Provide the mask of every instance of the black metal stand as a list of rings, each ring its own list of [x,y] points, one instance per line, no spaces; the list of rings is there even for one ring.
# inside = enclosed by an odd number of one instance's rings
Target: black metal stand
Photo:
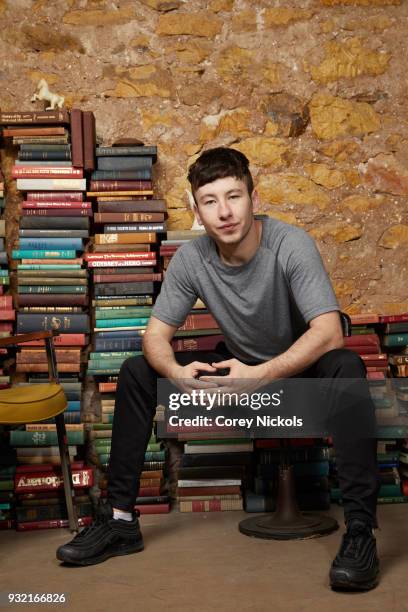
[[[339,528],[336,520],[330,517],[311,512],[303,513],[299,510],[296,499],[294,472],[293,466],[289,464],[288,441],[282,439],[279,474],[277,508],[274,513],[260,516],[254,516],[239,522],[239,531],[245,535],[265,539],[287,540],[292,539],[308,539],[328,534]]]

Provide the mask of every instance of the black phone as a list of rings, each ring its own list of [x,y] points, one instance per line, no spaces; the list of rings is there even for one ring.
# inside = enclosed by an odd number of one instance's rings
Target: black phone
[[[213,373],[207,372],[208,371],[199,370],[197,377],[197,378],[201,378],[203,376],[226,376],[230,373],[230,368],[222,368]]]

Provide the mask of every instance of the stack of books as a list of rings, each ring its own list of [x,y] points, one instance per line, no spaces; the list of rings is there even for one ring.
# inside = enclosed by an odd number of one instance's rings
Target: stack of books
[[[6,454],[2,452],[2,456],[0,458],[0,530],[15,529],[15,505],[14,484],[14,480],[16,469],[15,454]],[[0,451],[4,451],[2,447]]]
[[[153,430],[146,450],[143,470],[141,474],[139,493],[136,500],[135,509],[139,510],[141,514],[161,514],[170,512],[170,498],[167,494],[164,480],[166,455],[163,446],[157,439]],[[110,454],[111,432],[111,425],[94,424],[90,433],[92,447],[92,451],[97,457],[97,463],[106,469]],[[104,476],[99,483],[102,498],[105,498],[107,494],[107,481]]]
[[[115,382],[121,365],[126,358],[141,355],[141,338],[149,320],[154,295],[159,287],[155,284],[162,280],[162,274],[156,270],[159,234],[165,230],[166,203],[162,200],[152,199],[152,166],[157,158],[157,148],[125,141],[127,146],[97,147],[96,152],[96,169],[91,176],[89,196],[97,200],[97,211],[94,216],[95,230],[93,252],[86,255],[88,266],[93,273],[94,299],[94,347],[88,363],[88,375],[101,377],[100,382]],[[112,395],[102,404],[103,414],[112,415],[113,399]],[[112,417],[106,417],[107,423]]]
[[[180,512],[206,512],[243,510],[242,486],[246,483],[252,461],[253,441],[246,439],[235,438],[214,439],[202,438],[188,441],[185,445],[178,473],[177,499]]]
[[[92,215],[91,203],[84,201],[83,192],[87,189],[84,175],[84,134],[82,120],[82,112],[74,109],[70,114],[66,110],[40,113],[17,113],[8,119],[9,125],[3,131],[3,135],[19,146],[18,158],[12,169],[12,175],[17,181],[17,189],[23,192],[26,198],[22,201],[18,243],[11,256],[17,262],[17,298],[18,302],[17,333],[26,333],[47,329],[57,329],[63,334],[55,341],[58,347],[56,354],[59,372],[79,376],[81,368],[81,347],[86,344],[85,334],[89,331],[88,309],[88,287],[87,272],[83,265],[83,254],[89,234],[89,219]],[[40,344],[24,345],[17,357],[17,371],[42,374],[48,371],[45,350]],[[7,121],[7,117],[1,116],[1,122]]]
[[[287,448],[283,451],[280,440],[274,439],[260,439],[255,441],[255,475],[253,483],[253,488],[245,491],[245,511],[250,512],[268,512],[275,511],[278,492],[279,466],[282,452],[287,453],[287,458],[294,469],[296,497],[299,508],[303,511],[327,510],[330,506],[329,473],[330,448],[326,440],[305,438],[306,439],[289,439]]]
[[[15,319],[15,311],[13,307],[13,302],[12,295],[6,294],[10,283],[10,276],[9,263],[6,248],[6,222],[4,214],[6,203],[4,177],[0,169],[0,337],[7,337],[12,335]],[[10,387],[10,378],[3,366],[3,361],[7,359],[10,351],[6,348],[0,348],[0,389]]]
[[[18,467],[15,476],[15,493],[17,502],[16,511],[16,527],[18,531],[28,531],[64,527],[69,525],[66,509],[62,477],[60,471],[50,465],[41,467],[33,466],[26,466]],[[78,461],[72,464],[72,473],[75,495],[74,499],[77,513],[79,526],[86,526],[92,522],[93,506],[89,492],[93,482],[93,473],[91,468],[85,466],[83,462]]]

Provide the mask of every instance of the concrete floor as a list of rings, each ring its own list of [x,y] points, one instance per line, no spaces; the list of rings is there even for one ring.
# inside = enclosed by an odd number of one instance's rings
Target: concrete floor
[[[175,512],[165,516],[144,516],[141,520],[146,547],[143,553],[110,559],[102,564],[85,568],[63,567],[55,560],[55,548],[71,538],[68,530],[55,530],[21,533],[0,531],[0,592],[67,593],[67,603],[64,607],[72,611],[106,612],[113,610],[117,612],[198,611],[237,612],[241,611],[352,612],[408,612],[408,505],[396,505],[379,508],[380,530],[376,531],[382,566],[382,581],[375,591],[361,594],[334,593],[329,589],[327,576],[330,564],[337,551],[342,531],[315,540],[283,542],[254,539],[241,535],[237,528],[238,521],[250,515],[242,512],[206,513],[192,515]],[[341,521],[342,515],[340,508],[333,508],[331,514]],[[58,610],[61,605],[47,605],[46,609]],[[30,610],[41,606],[29,605]]]

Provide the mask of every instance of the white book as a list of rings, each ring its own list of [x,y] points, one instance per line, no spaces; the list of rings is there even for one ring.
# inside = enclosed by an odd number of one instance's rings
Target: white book
[[[17,179],[16,184],[16,189],[22,191],[50,191],[61,190],[86,191],[86,179],[68,178],[57,178],[37,179],[33,179]]]

